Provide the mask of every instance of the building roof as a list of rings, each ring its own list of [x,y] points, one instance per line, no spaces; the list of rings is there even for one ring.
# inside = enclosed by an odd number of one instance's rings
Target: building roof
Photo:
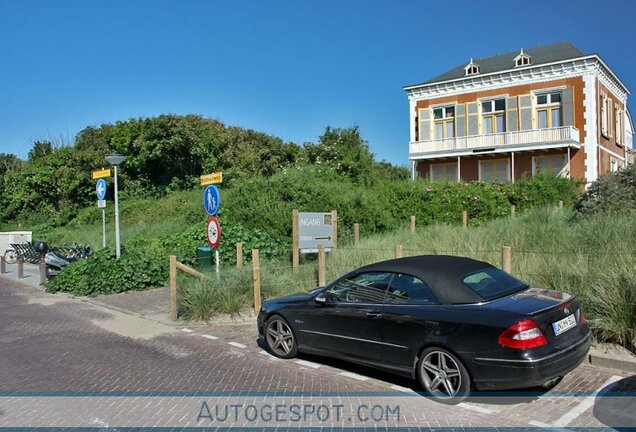
[[[530,56],[532,60],[531,66],[535,66],[582,57],[586,55],[573,45],[570,42],[561,43],[536,47],[527,49],[523,49],[524,53]],[[519,55],[520,50],[509,53],[488,57],[473,59],[474,64],[479,65],[480,73],[470,77],[513,69],[515,65],[514,59]],[[419,85],[426,85],[465,77],[465,67],[469,62],[470,59],[466,59],[466,61],[457,67]]]
[[[443,255],[422,255],[395,259],[379,262],[365,266],[356,270],[356,272],[369,271],[394,272],[414,276],[425,282],[431,289],[441,303],[459,304],[468,303],[477,303],[484,300],[462,283],[461,279],[468,274],[480,270],[494,267],[489,263],[464,257]]]

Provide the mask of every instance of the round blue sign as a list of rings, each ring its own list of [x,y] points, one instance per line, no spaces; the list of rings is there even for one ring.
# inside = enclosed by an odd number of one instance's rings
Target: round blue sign
[[[103,200],[105,199],[107,187],[106,182],[104,179],[99,179],[96,184],[96,191],[98,200]]]
[[[217,187],[210,185],[205,188],[203,199],[203,205],[205,210],[210,216],[214,216],[218,211],[220,207],[221,202],[220,193]]]

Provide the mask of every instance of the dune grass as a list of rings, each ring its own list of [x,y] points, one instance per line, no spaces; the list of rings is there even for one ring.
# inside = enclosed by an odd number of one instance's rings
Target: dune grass
[[[501,246],[512,247],[512,274],[536,286],[556,289],[579,295],[589,321],[599,339],[615,342],[633,349],[636,344],[636,218],[625,215],[599,215],[573,221],[569,210],[560,211],[554,208],[533,209],[516,217],[496,220],[465,229],[460,226],[441,224],[418,228],[414,234],[407,230],[375,235],[362,239],[358,245],[343,244],[326,259],[327,280],[332,280],[342,274],[359,266],[381,260],[393,258],[395,245],[402,245],[404,256],[426,254],[446,254],[466,256],[489,262],[497,266],[501,266]],[[180,309],[185,318],[206,320],[217,313],[234,313],[253,304],[251,277],[251,270],[248,266],[241,271],[231,268],[222,270],[220,278],[212,277],[210,282],[187,282],[180,294]],[[288,262],[268,261],[261,263],[262,298],[266,299],[299,291],[306,291],[317,286],[317,265],[313,260],[301,265],[297,273],[292,272]]]

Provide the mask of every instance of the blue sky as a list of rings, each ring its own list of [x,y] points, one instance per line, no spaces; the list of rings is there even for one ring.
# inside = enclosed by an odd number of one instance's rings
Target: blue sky
[[[283,1],[245,0],[210,1],[196,0],[58,0],[54,1],[0,0],[0,152],[12,152],[25,158],[35,139],[51,139],[59,143],[71,143],[75,134],[86,126],[165,113],[195,113],[231,124],[263,131],[297,143],[316,140],[327,125],[338,127],[358,126],[378,158],[405,165],[408,151],[408,102],[402,86],[424,81],[472,58],[569,40],[585,53],[598,53],[630,89],[636,88],[636,58],[634,54],[636,2],[632,1],[499,1],[412,1],[297,0]]]

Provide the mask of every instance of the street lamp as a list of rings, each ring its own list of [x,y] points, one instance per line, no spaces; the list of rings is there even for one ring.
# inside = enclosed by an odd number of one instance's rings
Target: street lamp
[[[118,165],[122,163],[125,159],[125,156],[116,153],[114,154],[110,154],[105,157],[107,162],[114,166],[114,179],[115,177],[114,186],[115,216],[115,226],[116,248],[116,258],[119,259],[121,255],[120,238],[119,214],[118,203]]]

